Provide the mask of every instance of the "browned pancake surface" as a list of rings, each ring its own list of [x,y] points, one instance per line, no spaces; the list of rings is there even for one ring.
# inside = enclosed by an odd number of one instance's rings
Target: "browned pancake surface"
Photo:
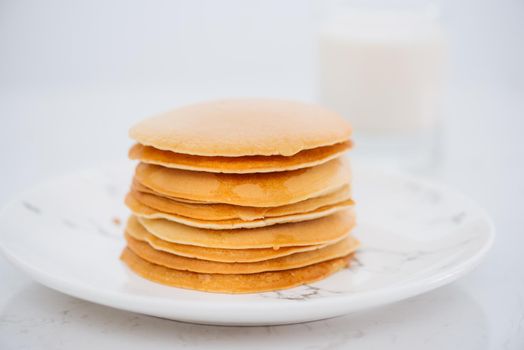
[[[186,106],[143,120],[131,128],[130,136],[140,144],[178,153],[205,156],[224,156],[231,157],[257,155],[266,156],[276,155],[291,156],[303,150],[337,144],[348,140],[351,134],[351,125],[337,113],[316,105],[286,100],[242,98],[213,101]]]

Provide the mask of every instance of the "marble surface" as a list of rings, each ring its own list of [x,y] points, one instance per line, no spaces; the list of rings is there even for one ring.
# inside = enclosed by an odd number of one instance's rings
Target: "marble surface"
[[[205,326],[170,321],[107,308],[67,296],[38,285],[0,258],[0,349],[87,349],[125,346],[127,350],[153,347],[157,349],[185,348],[198,349],[290,349],[342,349],[353,347],[360,349],[523,349],[524,344],[524,262],[522,256],[524,216],[519,202],[524,195],[524,165],[524,143],[520,134],[524,128],[524,92],[517,90],[482,89],[462,86],[451,106],[445,126],[442,161],[438,169],[429,175],[469,195],[489,211],[494,218],[498,233],[497,242],[485,262],[472,273],[459,281],[424,295],[385,307],[333,319],[296,325],[263,327],[227,327]],[[67,111],[82,98],[75,95],[64,104],[63,96],[31,96],[31,104],[24,103],[28,97],[3,94],[0,113],[11,115],[13,122],[0,131],[2,158],[9,167],[0,186],[0,203],[37,180],[98,161],[102,155],[109,160],[126,151],[125,135],[114,136],[130,119],[111,120],[100,130],[83,119],[80,123],[68,120]],[[142,106],[142,111],[123,108],[125,98],[118,104],[105,96],[97,95],[90,100],[101,102],[80,113],[86,117],[91,113],[118,113],[136,118],[152,106]],[[168,104],[161,96],[148,96],[147,100],[152,105]],[[69,131],[65,134],[47,127],[49,123],[59,123]],[[99,130],[96,144],[89,137],[74,135],[95,134]],[[37,111],[47,118],[37,119],[31,116]],[[40,132],[43,127],[50,131],[44,135]],[[104,154],[109,145],[116,146]]]

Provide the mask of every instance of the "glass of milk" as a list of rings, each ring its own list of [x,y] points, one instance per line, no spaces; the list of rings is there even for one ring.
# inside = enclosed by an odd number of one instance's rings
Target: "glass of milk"
[[[327,18],[320,31],[318,47],[319,61],[319,97],[321,103],[343,114],[353,124],[356,144],[355,154],[384,165],[405,167],[415,170],[425,170],[437,164],[438,137],[447,51],[447,42],[441,26],[436,8],[429,3],[422,6],[405,6],[398,2],[387,2],[383,5],[357,5],[350,3],[338,6]]]

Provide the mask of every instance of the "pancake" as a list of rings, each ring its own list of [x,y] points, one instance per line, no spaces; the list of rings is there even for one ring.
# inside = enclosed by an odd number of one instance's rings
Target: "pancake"
[[[238,174],[229,174],[200,172],[168,168],[156,165],[141,163],[137,166],[135,173],[135,179],[143,185],[162,195],[192,200],[258,207],[275,207],[295,203],[330,193],[346,184],[351,179],[348,165],[338,158],[311,168],[273,173]]]
[[[155,249],[161,251],[191,258],[222,262],[255,262],[282,257],[301,252],[319,249],[328,245],[324,244],[305,246],[284,247],[277,249],[270,248],[248,249],[233,249],[210,248],[188,245],[184,245],[171,242],[165,241],[151,234],[134,218],[130,219],[126,229],[126,234],[136,239],[147,243]]]
[[[326,195],[308,199],[303,201],[284,206],[263,208],[261,207],[249,207],[215,203],[204,204],[200,203],[188,203],[155,194],[150,189],[144,192],[144,187],[134,182],[131,189],[126,198],[127,202],[129,197],[138,202],[159,212],[174,214],[191,218],[212,221],[234,219],[240,219],[245,221],[289,215],[307,212],[326,206],[349,200],[350,198],[350,189],[348,184]]]
[[[163,219],[149,219],[132,217],[129,221],[138,220],[148,232],[163,240],[180,244],[193,245],[211,248],[242,249],[265,248],[275,248],[293,246],[300,246],[324,244],[336,241],[346,235],[355,224],[355,217],[351,208],[325,217],[305,222],[281,224],[251,229],[217,230],[212,230],[192,227]]]
[[[338,242],[320,249],[290,255],[283,257],[252,263],[228,263],[211,261],[184,257],[156,250],[147,243],[137,240],[126,234],[127,246],[137,255],[148,262],[174,269],[191,271],[200,273],[223,274],[246,274],[263,272],[268,271],[276,271],[285,270],[302,267],[328,260],[345,256],[355,251],[358,245],[358,241],[352,237],[348,237]]]
[[[148,262],[137,255],[126,247],[121,255],[121,260],[133,271],[144,278],[154,282],[175,287],[211,292],[232,293],[252,293],[285,289],[320,280],[348,266],[351,255],[322,262],[304,267],[289,270],[265,272],[250,274],[206,274],[172,269]]]
[[[264,156],[280,155],[291,156],[303,150],[332,145],[347,141],[351,134],[351,127],[339,114],[319,106],[297,102],[268,99],[249,99],[245,98],[214,101],[186,106],[143,120],[130,129],[130,137],[142,145],[151,146],[157,149],[192,155],[233,157],[257,155]]]
[[[279,155],[267,156],[254,156],[226,157],[216,156],[212,157],[206,156],[199,156],[160,150],[153,147],[136,144],[130,149],[129,154],[130,159],[137,160],[146,163],[160,165],[171,168],[221,173],[261,173],[294,170],[298,169],[322,164],[341,155],[350,148],[352,143],[347,141],[333,145],[304,150],[292,156],[283,156]]]
[[[241,219],[213,220],[202,220],[170,213],[160,212],[137,201],[132,195],[127,195],[125,201],[125,203],[135,216],[150,219],[164,219],[194,227],[217,230],[248,228],[255,228],[284,223],[296,222],[312,220],[326,216],[350,207],[354,204],[352,200],[347,200],[330,205],[323,206],[312,211],[281,216],[245,221]]]

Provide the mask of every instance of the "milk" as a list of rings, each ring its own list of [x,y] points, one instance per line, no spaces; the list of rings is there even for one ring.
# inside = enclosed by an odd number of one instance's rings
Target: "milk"
[[[435,138],[435,131],[439,123],[441,98],[447,52],[447,43],[441,27],[436,15],[431,11],[396,9],[384,9],[354,8],[344,9],[327,20],[320,33],[318,46],[319,62],[319,95],[321,103],[340,112],[353,124],[356,135],[368,143],[374,153],[377,148],[385,147],[394,153],[410,153],[409,149],[418,146],[412,144],[426,141]]]

